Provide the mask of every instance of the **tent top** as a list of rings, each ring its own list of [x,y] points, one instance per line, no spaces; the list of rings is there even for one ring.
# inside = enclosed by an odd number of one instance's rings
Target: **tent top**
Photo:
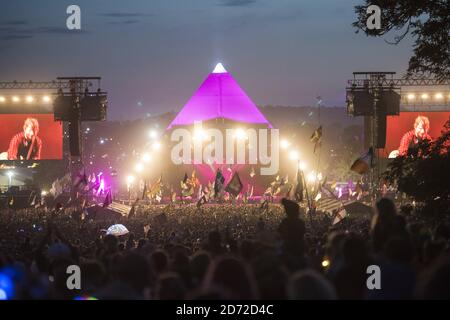
[[[255,124],[264,124],[271,128],[273,127],[258,108],[237,83],[230,73],[228,73],[221,63],[218,63],[212,72],[208,76],[197,91],[186,104],[167,128],[170,129],[174,126],[191,125],[198,121],[205,121],[218,118],[222,118],[239,122]]]

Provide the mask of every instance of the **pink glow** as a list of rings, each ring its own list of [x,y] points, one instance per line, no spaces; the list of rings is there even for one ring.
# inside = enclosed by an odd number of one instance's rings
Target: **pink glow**
[[[105,182],[103,178],[100,179],[100,184],[98,189],[96,193],[97,195],[102,194],[104,194],[105,188]]]
[[[222,118],[239,122],[258,124],[266,124],[270,129],[272,126],[235,80],[230,73],[226,72],[220,73],[211,73],[202,84],[197,91],[178,114],[169,126],[168,130],[174,126],[187,125],[194,124],[195,121],[204,121],[218,118]]]

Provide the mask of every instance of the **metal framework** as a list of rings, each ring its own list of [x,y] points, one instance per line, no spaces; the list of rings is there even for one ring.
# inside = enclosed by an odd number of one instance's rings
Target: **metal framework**
[[[394,78],[395,72],[353,72],[353,79],[347,81],[349,86],[356,87],[371,87],[375,86],[390,87],[415,86],[443,86],[450,85],[450,79],[446,79],[441,81],[434,79],[408,79],[404,78],[402,79],[398,79]]]
[[[22,89],[33,90],[55,90],[74,89],[74,85],[76,88],[76,90],[80,91],[94,86],[94,81],[97,81],[97,87],[100,88],[101,77],[59,77],[55,80],[49,81],[40,81],[36,82],[32,81],[22,81],[0,82],[0,90],[18,90]]]

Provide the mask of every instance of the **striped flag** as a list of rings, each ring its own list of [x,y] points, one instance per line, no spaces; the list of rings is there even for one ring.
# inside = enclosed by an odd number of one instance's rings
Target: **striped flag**
[[[337,212],[335,217],[333,221],[333,225],[334,225],[338,223],[344,219],[347,215],[347,213],[344,207],[341,207]]]

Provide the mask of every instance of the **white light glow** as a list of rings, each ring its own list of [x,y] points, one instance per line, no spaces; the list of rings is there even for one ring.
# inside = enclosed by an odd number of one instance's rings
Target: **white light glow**
[[[280,145],[282,149],[286,149],[290,146],[290,142],[284,139],[280,141]]]
[[[149,136],[151,139],[155,139],[159,136],[158,135],[157,131],[152,129],[151,131],[150,129]]]
[[[51,101],[50,97],[46,95],[47,96],[43,96],[42,98],[42,101],[45,103],[49,103]]]
[[[202,141],[203,140],[207,140],[208,138],[208,137],[205,130],[201,129],[197,129],[194,131],[193,140],[199,141],[198,140]]]
[[[150,162],[151,158],[150,154],[146,153],[144,154],[143,155],[142,160],[146,163]]]
[[[134,176],[130,175],[128,176],[127,177],[127,182],[128,184],[132,184],[135,180]]]
[[[13,96],[12,99],[12,101],[16,103],[20,101],[20,98],[17,96]]]
[[[429,98],[428,94],[425,93],[421,95],[421,98],[425,100]]]
[[[245,130],[244,130],[240,128],[235,130],[235,135],[234,135],[236,139],[243,140],[247,138]]]
[[[316,179],[316,173],[315,175],[314,171],[310,172],[307,176],[307,180],[310,182],[314,182]]]
[[[302,169],[302,171],[306,169],[307,168],[307,164],[304,162],[300,162],[299,167],[301,171]]]
[[[137,163],[135,166],[135,171],[139,173],[142,172],[144,167],[143,166],[141,163]]]
[[[294,150],[289,153],[289,158],[292,160],[298,160],[299,158],[299,153],[296,151]]]
[[[212,73],[218,74],[216,73],[227,73],[227,72],[223,65],[221,64],[223,63],[218,63],[215,67]]]
[[[1,96],[0,97],[0,102],[2,103],[6,101],[5,97]]]
[[[159,142],[154,142],[152,145],[152,149],[155,151],[157,151],[161,149],[161,143]]]
[[[444,98],[443,97],[442,93],[436,93],[434,97],[436,100],[440,100]]]
[[[34,101],[34,97],[32,96],[27,96],[26,99],[27,104],[28,103],[32,103]]]
[[[415,99],[415,95],[411,93],[407,95],[407,99],[410,100],[414,100]]]

